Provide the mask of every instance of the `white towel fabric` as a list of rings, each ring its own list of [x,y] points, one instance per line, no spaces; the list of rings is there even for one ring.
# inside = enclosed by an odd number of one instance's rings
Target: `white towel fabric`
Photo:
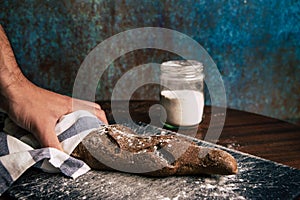
[[[8,119],[5,121],[4,132],[0,132],[0,196],[28,169],[32,166],[39,168],[46,172],[55,173],[60,172],[70,177],[75,178],[85,173],[91,169],[82,161],[74,158],[69,155],[83,139],[86,136],[92,131],[105,124],[89,112],[80,110],[82,111],[76,111],[61,118],[56,126],[55,130],[59,140],[61,142],[64,152],[58,150],[54,148],[40,148],[39,144],[33,136],[33,135],[15,125],[12,121]]]

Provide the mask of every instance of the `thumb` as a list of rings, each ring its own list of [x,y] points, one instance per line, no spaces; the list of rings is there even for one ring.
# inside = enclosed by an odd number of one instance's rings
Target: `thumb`
[[[61,151],[63,151],[63,149],[58,139],[54,130],[47,128],[43,131],[38,131],[36,134],[36,136],[38,140],[43,147],[50,147],[55,148]]]

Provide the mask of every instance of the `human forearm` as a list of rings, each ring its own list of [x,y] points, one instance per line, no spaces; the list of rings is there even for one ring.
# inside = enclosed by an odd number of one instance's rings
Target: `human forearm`
[[[25,78],[17,64],[13,51],[3,29],[0,24],[0,106],[16,124],[34,134],[40,142],[42,146],[49,147],[53,147],[62,150],[61,146],[54,130],[57,122],[61,117],[75,110],[83,109],[91,112],[104,122],[108,123],[104,112],[99,105],[92,102],[88,102],[75,99],[46,90],[35,85]]]
[[[24,80],[25,78],[22,73],[17,63],[13,52],[7,37],[4,30],[0,24],[0,94],[4,96],[6,96],[10,94],[10,86],[16,83]]]

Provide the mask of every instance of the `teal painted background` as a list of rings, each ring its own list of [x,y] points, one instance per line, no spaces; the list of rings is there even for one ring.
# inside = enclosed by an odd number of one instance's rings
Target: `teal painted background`
[[[139,27],[150,26],[170,28],[186,34],[201,44],[208,52],[216,63],[224,81],[229,107],[261,114],[281,119],[293,121],[300,118],[300,1],[292,0],[197,0],[190,1],[176,0],[83,0],[62,1],[56,0],[51,1],[33,0],[20,1],[14,0],[0,1],[0,22],[5,28],[14,49],[18,62],[26,76],[39,86],[70,96],[78,68],[85,57],[97,44],[114,35],[123,31]],[[110,99],[112,90],[116,82],[126,71],[139,64],[151,62],[159,62],[177,57],[169,53],[150,49],[133,52],[120,57],[117,61],[113,63],[102,78],[96,96],[96,100]],[[145,86],[136,93],[133,98],[140,99],[158,99],[156,86]],[[211,104],[208,97],[206,104]]]

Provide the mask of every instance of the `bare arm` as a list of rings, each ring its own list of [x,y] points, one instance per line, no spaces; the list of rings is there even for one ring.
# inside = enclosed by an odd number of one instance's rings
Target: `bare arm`
[[[91,112],[104,122],[108,123],[104,112],[99,105],[94,103],[71,98],[67,96],[61,95],[38,87],[29,81],[22,73],[17,63],[12,49],[4,31],[0,24],[0,109],[7,113],[10,118],[17,124],[23,128],[33,133],[40,142],[43,147],[53,147],[62,150],[61,146],[54,131],[57,121],[64,115],[74,111],[73,106],[73,101],[76,101],[76,110],[83,109]]]

